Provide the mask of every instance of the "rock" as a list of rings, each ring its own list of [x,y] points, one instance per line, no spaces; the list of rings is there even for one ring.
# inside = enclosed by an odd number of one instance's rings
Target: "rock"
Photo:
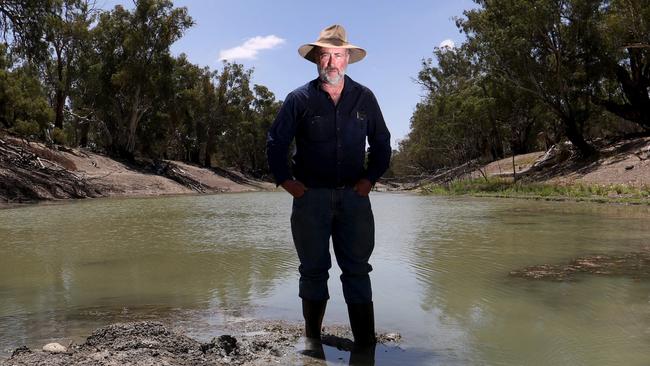
[[[50,343],[43,346],[43,351],[53,353],[63,353],[67,352],[67,348],[58,343]]]
[[[13,358],[21,354],[26,353],[31,353],[31,351],[28,347],[24,346],[22,346],[14,350],[11,356]]]
[[[401,339],[401,335],[398,333],[388,333],[384,335],[385,340],[389,342],[399,342]]]
[[[629,166],[625,166],[625,170],[630,170],[634,168],[634,165],[627,165]]]
[[[224,351],[226,356],[230,355],[234,351],[236,351],[238,347],[237,343],[237,339],[229,335],[220,335],[214,342],[216,346],[220,348]]]

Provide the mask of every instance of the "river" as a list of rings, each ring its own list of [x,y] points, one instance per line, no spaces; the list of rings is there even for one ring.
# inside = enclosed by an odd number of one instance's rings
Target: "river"
[[[402,334],[402,350],[420,354],[421,364],[492,365],[647,365],[650,358],[650,282],[646,279],[583,275],[571,281],[538,281],[508,276],[510,271],[541,263],[562,264],[582,255],[626,253],[650,249],[650,207],[498,199],[452,198],[396,193],[372,193],[372,202],[376,223],[376,248],[371,261],[377,330]],[[50,341],[81,341],[94,329],[120,320],[161,320],[203,341],[214,337],[225,322],[253,318],[301,321],[300,304],[297,295],[297,262],[289,229],[290,198],[285,193],[255,193],[73,201],[60,204],[43,204],[0,210],[0,358],[7,358],[13,348],[23,345],[39,347]],[[324,323],[346,325],[347,317],[336,265],[330,273],[330,299]]]

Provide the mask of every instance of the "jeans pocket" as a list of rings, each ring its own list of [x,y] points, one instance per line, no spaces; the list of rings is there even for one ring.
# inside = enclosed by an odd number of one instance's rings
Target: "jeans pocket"
[[[293,197],[293,207],[295,207],[301,205],[305,200],[306,202],[306,198],[308,191],[309,190],[305,190],[302,196],[298,197]]]

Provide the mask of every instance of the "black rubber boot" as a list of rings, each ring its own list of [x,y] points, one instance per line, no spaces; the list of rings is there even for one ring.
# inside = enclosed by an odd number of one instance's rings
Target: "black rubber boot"
[[[303,299],[302,304],[303,316],[305,320],[305,337],[311,339],[316,339],[320,341],[322,324],[326,307],[327,300],[315,301]]]
[[[375,354],[376,340],[374,324],[374,313],[373,302],[364,304],[348,304],[348,310],[352,332],[354,337],[354,345],[350,356],[349,365],[374,365],[375,359]]]
[[[348,304],[348,311],[352,333],[353,333],[355,346],[367,346],[376,344],[376,340],[374,324],[374,313],[373,302],[360,304]]]
[[[303,316],[305,320],[305,348],[301,353],[307,356],[323,360],[325,359],[324,350],[321,341],[321,329],[327,302],[327,300],[319,301],[314,301],[303,299],[302,304]]]

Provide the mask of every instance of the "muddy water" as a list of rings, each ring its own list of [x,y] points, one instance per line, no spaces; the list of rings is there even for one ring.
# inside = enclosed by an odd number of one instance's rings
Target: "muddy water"
[[[378,234],[372,272],[378,330],[402,333],[403,360],[416,364],[497,365],[647,365],[650,358],[650,282],[646,279],[584,275],[569,281],[536,281],[508,276],[509,271],[543,263],[562,264],[578,256],[650,250],[650,208],[509,200],[457,199],[386,193],[372,195]],[[0,358],[6,358],[10,350],[22,344],[35,347],[51,341],[81,340],[96,328],[119,320],[158,319],[203,341],[219,333],[225,323],[252,318],[301,320],[297,295],[297,262],[287,224],[291,201],[282,193],[251,193],[138,199],[107,199],[0,210]],[[331,300],[325,318],[326,324],[346,324],[346,313],[336,269],[330,275]]]

